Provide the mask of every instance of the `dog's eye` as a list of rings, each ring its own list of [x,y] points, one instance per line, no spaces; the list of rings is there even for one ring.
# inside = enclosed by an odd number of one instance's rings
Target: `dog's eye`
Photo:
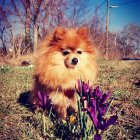
[[[67,51],[63,51],[63,54],[64,56],[69,54],[69,52]]]
[[[82,54],[82,51],[77,51],[78,54]]]

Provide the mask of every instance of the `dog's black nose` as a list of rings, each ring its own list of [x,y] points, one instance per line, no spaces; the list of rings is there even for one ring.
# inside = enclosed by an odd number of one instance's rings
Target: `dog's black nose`
[[[78,59],[77,58],[73,58],[71,63],[72,65],[76,65],[78,63]]]

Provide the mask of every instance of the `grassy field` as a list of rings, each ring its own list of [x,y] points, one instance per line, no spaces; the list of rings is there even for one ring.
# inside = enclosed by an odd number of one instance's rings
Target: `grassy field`
[[[140,137],[140,61],[132,61],[100,60],[99,63],[99,68],[98,79],[97,83],[103,91],[107,91],[109,89],[112,91],[115,98],[112,104],[112,108],[116,110],[119,118],[117,124],[111,127],[103,134],[104,140],[138,140]],[[32,89],[32,85],[33,81],[32,77],[33,75],[33,67],[11,67],[5,66],[0,68],[0,119],[1,117],[0,124],[0,140],[44,140],[41,131],[41,113],[34,113],[28,109],[28,106],[19,104],[19,100],[20,96]],[[56,129],[56,124],[52,121],[47,118],[47,130],[48,138],[45,139],[50,139],[49,137],[53,137],[51,139],[59,139],[54,133],[54,129]]]

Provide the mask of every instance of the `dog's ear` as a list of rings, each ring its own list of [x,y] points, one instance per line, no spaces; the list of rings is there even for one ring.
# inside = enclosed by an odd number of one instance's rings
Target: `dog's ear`
[[[59,27],[55,29],[54,34],[54,41],[62,40],[63,39],[66,32],[66,29],[62,27]]]
[[[87,37],[89,33],[88,28],[86,27],[82,27],[78,29],[77,32],[83,39],[87,38]]]

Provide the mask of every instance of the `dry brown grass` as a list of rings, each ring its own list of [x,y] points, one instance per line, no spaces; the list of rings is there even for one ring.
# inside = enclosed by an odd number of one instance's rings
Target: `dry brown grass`
[[[119,117],[117,125],[110,127],[109,130],[104,133],[104,140],[118,140],[133,139],[138,140],[140,136],[140,126],[139,128],[140,120],[140,82],[139,84],[140,76],[140,61],[122,61],[112,60],[108,61],[104,60],[99,60],[99,74],[98,83],[103,91],[107,91],[109,89],[112,91],[115,98],[112,104],[111,112],[117,111]],[[26,140],[33,139],[38,140],[42,140],[46,139],[42,136],[41,129],[41,114],[31,112],[26,106],[20,105],[17,101],[22,93],[27,93],[27,91],[31,90],[32,86],[33,78],[32,80],[33,72],[33,68],[29,67],[5,67],[1,68],[0,71],[0,116],[1,120],[0,125],[0,139],[3,140],[9,139],[12,140],[17,139],[21,140],[22,139]],[[58,139],[54,134],[54,130],[56,130],[56,125],[51,121],[47,117],[47,134],[53,138],[50,139]]]

